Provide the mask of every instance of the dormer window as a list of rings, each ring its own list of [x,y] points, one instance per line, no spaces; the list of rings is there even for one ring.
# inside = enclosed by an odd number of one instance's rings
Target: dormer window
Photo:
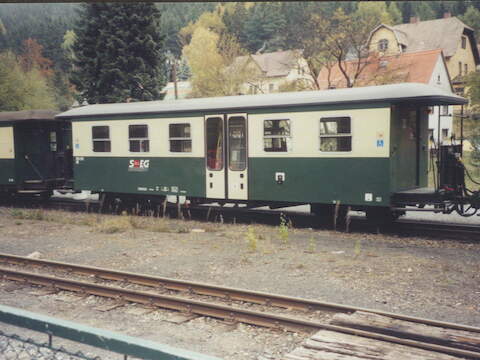
[[[387,50],[388,48],[388,40],[386,39],[381,39],[378,44],[378,50],[383,52]]]

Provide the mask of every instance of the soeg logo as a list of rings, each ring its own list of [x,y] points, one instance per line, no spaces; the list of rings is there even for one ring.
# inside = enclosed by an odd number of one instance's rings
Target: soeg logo
[[[129,164],[128,171],[148,171],[150,163],[150,160],[129,160]]]

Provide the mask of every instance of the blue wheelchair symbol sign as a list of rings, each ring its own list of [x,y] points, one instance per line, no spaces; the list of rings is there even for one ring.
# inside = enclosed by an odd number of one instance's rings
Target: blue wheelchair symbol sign
[[[377,147],[384,147],[384,140],[382,139],[378,139],[377,142]]]

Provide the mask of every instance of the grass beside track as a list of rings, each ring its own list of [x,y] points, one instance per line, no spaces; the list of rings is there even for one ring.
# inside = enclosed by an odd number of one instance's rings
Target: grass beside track
[[[139,229],[153,232],[176,233],[188,233],[200,225],[196,222],[186,222],[183,220],[145,216],[121,215],[120,216],[103,214],[79,213],[78,212],[72,213],[64,211],[37,209],[22,209],[15,208],[6,210],[9,215],[18,220],[16,224],[21,225],[21,220],[32,220],[52,222],[64,224],[91,226],[97,232],[109,234],[120,233],[132,230]],[[217,232],[220,228],[221,224],[215,224],[201,223],[202,230],[206,232]]]

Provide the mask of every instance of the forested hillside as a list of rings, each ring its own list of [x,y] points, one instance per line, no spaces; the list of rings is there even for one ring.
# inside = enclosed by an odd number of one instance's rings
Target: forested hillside
[[[322,15],[316,20],[328,19],[338,14],[337,10],[342,7],[344,16],[358,15],[359,2],[320,2],[174,3],[156,3],[161,14],[160,31],[163,36],[163,51],[169,62],[181,60],[179,71],[185,76],[195,75],[194,70],[202,69],[202,58],[209,58],[211,64],[216,64],[224,69],[232,65],[232,59],[239,54],[303,48],[306,40],[314,41],[315,29],[308,27],[314,14]],[[58,109],[66,109],[73,103],[76,92],[70,81],[74,56],[75,28],[79,15],[79,4],[0,4],[0,110],[16,110],[33,107],[54,107]],[[450,12],[452,16],[457,16],[478,32],[480,28],[480,1],[425,1],[421,2],[397,1],[375,2],[380,15],[392,24],[407,22],[413,15],[425,20],[442,17],[445,12]],[[226,72],[219,71],[203,74],[204,78],[220,77]],[[170,65],[163,64],[161,69],[169,76]],[[205,31],[196,31],[201,26]],[[229,92],[236,86],[231,84]],[[10,94],[2,99],[2,94]]]

